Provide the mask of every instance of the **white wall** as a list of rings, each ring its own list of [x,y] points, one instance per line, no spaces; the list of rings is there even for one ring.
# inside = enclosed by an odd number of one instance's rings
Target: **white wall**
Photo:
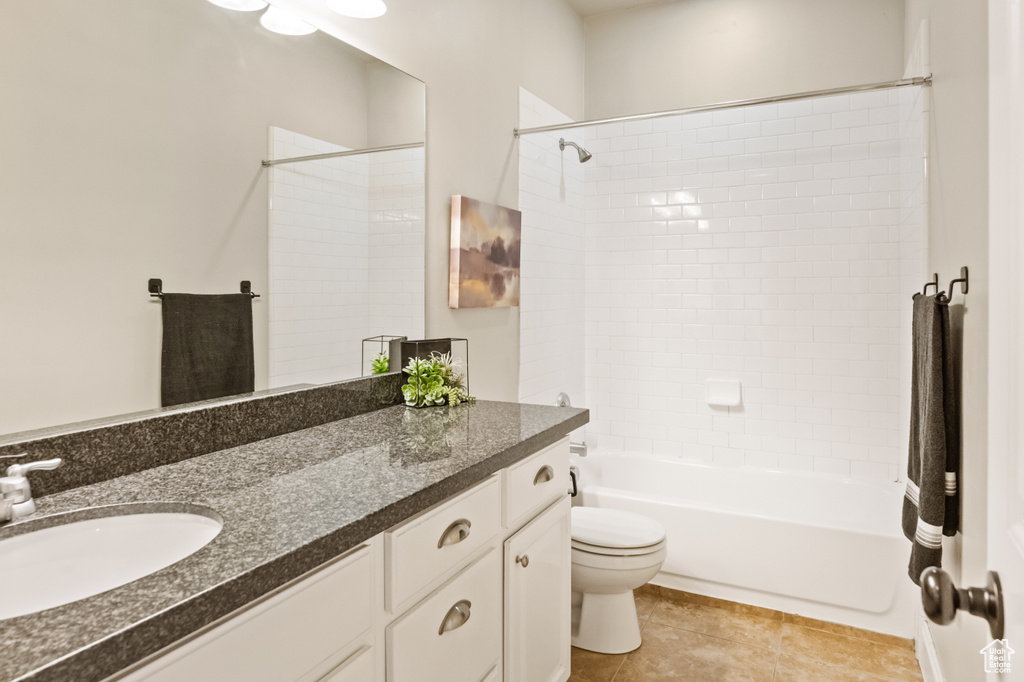
[[[519,312],[518,308],[449,310],[447,289],[451,195],[460,194],[514,208],[518,203],[518,148],[511,131],[518,125],[518,87],[523,86],[575,120],[583,115],[583,20],[562,0],[523,0],[515,2],[456,0],[390,0],[385,16],[370,21],[349,19],[332,14],[316,0],[281,1],[350,43],[424,81],[427,87],[426,306],[426,335],[469,338],[473,392],[479,398],[515,401],[518,397],[519,351]]]
[[[591,119],[897,79],[903,72],[903,0],[681,0],[592,16],[586,20],[586,116]]]
[[[955,294],[951,314],[963,317],[962,429],[961,534],[944,542],[943,564],[960,587],[984,585],[987,568],[987,499],[988,287],[988,108],[987,11],[985,2],[947,2],[940,0],[907,0],[907,58],[915,57],[914,40],[919,36],[921,20],[928,20],[930,70],[934,75],[929,119],[929,249],[928,272],[938,272],[943,290],[965,264],[970,268],[970,292],[965,296]],[[946,681],[985,680],[978,650],[991,640],[984,620],[960,615],[954,623],[945,627],[930,625]]]

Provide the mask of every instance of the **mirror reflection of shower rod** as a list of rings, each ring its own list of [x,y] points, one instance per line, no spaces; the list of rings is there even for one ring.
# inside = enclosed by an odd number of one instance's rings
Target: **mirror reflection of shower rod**
[[[425,146],[423,142],[404,144],[333,152],[297,157],[267,160],[262,161],[262,167],[270,167],[281,164],[302,162],[374,153],[416,148],[421,148]]]

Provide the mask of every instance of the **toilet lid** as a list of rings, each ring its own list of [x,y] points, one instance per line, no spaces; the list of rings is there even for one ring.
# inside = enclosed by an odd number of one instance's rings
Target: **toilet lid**
[[[661,524],[643,515],[619,510],[587,507],[571,507],[572,540],[597,547],[624,549],[647,547],[658,544],[665,539],[665,531]]]

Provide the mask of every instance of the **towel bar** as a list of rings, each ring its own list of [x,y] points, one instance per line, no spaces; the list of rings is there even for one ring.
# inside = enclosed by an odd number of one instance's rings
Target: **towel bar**
[[[158,278],[152,278],[148,280],[148,291],[152,297],[163,298],[162,284],[162,280]],[[240,293],[250,295],[253,299],[261,296],[251,291],[251,282],[247,280],[240,281]]]

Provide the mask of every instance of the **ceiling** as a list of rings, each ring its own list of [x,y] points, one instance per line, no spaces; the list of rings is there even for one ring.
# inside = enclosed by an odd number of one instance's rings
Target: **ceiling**
[[[667,0],[568,0],[568,3],[584,18],[590,16],[612,11],[632,8],[647,5],[664,2]]]

